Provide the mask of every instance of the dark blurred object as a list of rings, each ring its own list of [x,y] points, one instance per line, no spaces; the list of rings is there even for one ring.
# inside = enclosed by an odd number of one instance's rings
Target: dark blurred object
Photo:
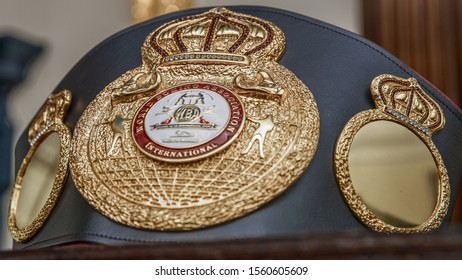
[[[0,35],[0,146],[2,151],[0,154],[0,198],[4,191],[10,186],[11,162],[11,149],[13,148],[12,141],[13,129],[7,117],[7,96],[10,91],[26,77],[27,70],[32,61],[42,52],[42,47],[7,35],[5,36]],[[0,229],[6,224],[3,220],[3,215],[0,208]]]
[[[10,36],[0,36],[0,146],[3,152],[0,155],[0,194],[9,186],[10,182],[11,154],[10,150],[12,147],[12,128],[7,118],[6,104],[7,96],[11,89],[25,78],[28,67],[31,63],[42,51],[42,47]]]

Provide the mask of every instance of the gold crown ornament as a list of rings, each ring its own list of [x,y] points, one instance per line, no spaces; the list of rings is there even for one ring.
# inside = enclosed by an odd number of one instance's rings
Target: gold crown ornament
[[[285,47],[284,33],[273,24],[262,19],[221,8],[216,8],[204,13],[178,19],[163,25],[148,35],[141,49],[143,65],[127,72],[105,87],[88,106],[75,127],[70,168],[76,186],[88,202],[99,211],[113,220],[132,227],[155,230],[188,230],[210,226],[243,216],[257,209],[283,192],[301,175],[312,159],[318,144],[320,123],[318,110],[311,92],[293,73],[277,63]]]
[[[389,113],[413,126],[428,136],[432,135],[440,130],[444,127],[445,121],[443,112],[439,105],[426,94],[422,89],[415,78],[404,79],[388,74],[383,74],[373,79],[371,86],[371,90],[372,96],[377,108],[384,108]]]

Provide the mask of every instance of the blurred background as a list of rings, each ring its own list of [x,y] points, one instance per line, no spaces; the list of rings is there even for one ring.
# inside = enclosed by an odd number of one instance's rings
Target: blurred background
[[[290,0],[280,1],[276,0],[228,1],[193,0],[60,0],[27,1],[23,0],[0,0],[0,38],[14,37],[40,49],[33,54],[37,59],[24,62],[28,71],[23,73],[24,80],[2,88],[0,101],[10,125],[3,120],[3,130],[0,135],[14,144],[50,93],[71,68],[89,51],[100,42],[111,35],[135,23],[149,19],[158,15],[188,8],[227,5],[259,5],[276,7],[297,12],[341,27],[364,36],[374,41],[401,59],[438,87],[456,103],[461,107],[462,97],[462,0]],[[10,190],[0,185],[1,197],[0,249],[11,248],[11,240],[6,230],[6,216]],[[0,176],[11,185],[14,177],[13,168],[0,170]],[[5,146],[0,151],[3,159],[9,158],[11,167],[14,148]],[[455,212],[454,221],[460,221],[462,209],[458,206]],[[0,83],[9,83],[2,75],[2,59],[0,56]],[[4,48],[0,43],[0,55]]]

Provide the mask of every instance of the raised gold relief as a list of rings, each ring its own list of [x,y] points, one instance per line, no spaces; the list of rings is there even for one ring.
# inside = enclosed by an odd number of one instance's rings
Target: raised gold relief
[[[116,102],[125,102],[139,98],[138,94],[146,93],[155,89],[159,85],[161,81],[161,77],[158,73],[154,72],[140,72],[135,75],[121,87],[113,89],[111,93],[113,101]]]
[[[237,76],[235,80],[236,85],[240,88],[248,91],[243,92],[243,94],[247,93],[249,94],[262,93],[263,98],[275,99],[282,103],[284,102],[286,96],[285,94],[285,90],[280,86],[276,83],[274,81],[269,73],[263,70],[259,70],[257,74],[255,79],[246,79],[243,74]]]
[[[76,126],[70,165],[74,182],[87,201],[96,209],[113,220],[132,227],[156,230],[189,230],[213,225],[237,218],[257,209],[277,196],[291,185],[307,167],[314,155],[319,137],[319,114],[311,92],[293,73],[277,63],[285,46],[284,35],[278,27],[262,19],[220,8],[167,23],[148,35],[141,49],[143,65],[127,72],[104,88],[88,106]]]
[[[13,188],[10,203],[8,218],[8,224],[12,237],[18,242],[24,242],[33,237],[45,223],[57,202],[67,177],[71,142],[71,133],[68,127],[64,124],[63,120],[71,101],[71,93],[65,90],[57,94],[51,95],[30,126],[28,137],[31,146],[18,171]]]
[[[118,114],[114,119],[111,124],[111,128],[113,133],[112,145],[108,152],[108,156],[115,155],[119,153],[121,149],[125,149],[125,145],[124,140],[126,138],[124,134],[125,134],[124,124],[127,120],[122,117]],[[116,146],[118,144],[119,144],[119,148],[117,150]]]
[[[336,176],[342,193],[347,203],[359,220],[373,230],[389,233],[409,233],[429,231],[439,227],[447,212],[450,198],[450,190],[447,172],[440,154],[430,137],[444,126],[444,116],[440,106],[425,93],[414,78],[404,79],[390,75],[380,75],[371,82],[371,94],[378,109],[363,111],[351,118],[344,128],[338,140],[334,157]]]
[[[264,144],[266,136],[267,133],[271,131],[274,127],[275,124],[274,124],[272,116],[267,117],[261,120],[257,120],[249,118],[248,119],[253,122],[258,124],[258,126],[253,134],[252,138],[251,138],[247,147],[243,153],[244,154],[250,153],[249,152],[252,147],[253,143],[258,141],[259,152],[261,158],[264,158]]]

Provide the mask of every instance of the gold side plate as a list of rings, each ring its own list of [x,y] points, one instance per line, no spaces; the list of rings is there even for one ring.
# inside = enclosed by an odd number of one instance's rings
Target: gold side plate
[[[71,133],[69,129],[63,122],[66,113],[71,101],[71,93],[67,89],[56,94],[50,96],[32,123],[29,130],[29,140],[31,147],[22,162],[17,174],[11,195],[8,218],[8,226],[13,239],[18,242],[25,242],[34,236],[44,225],[56,205],[67,178],[71,143]]]
[[[440,154],[431,139],[431,135],[444,127],[444,114],[436,102],[427,95],[413,78],[403,79],[392,75],[384,74],[375,78],[371,84],[371,92],[377,108],[361,112],[352,117],[342,130],[335,148],[334,163],[335,172],[342,195],[352,211],[363,224],[376,231],[388,233],[410,233],[431,231],[439,227],[447,213],[450,197],[450,189],[447,171]]]
[[[89,204],[109,218],[131,227],[155,230],[190,230],[219,224],[245,215],[259,208],[286,190],[302,173],[313,158],[319,139],[319,115],[312,93],[293,73],[277,63],[285,47],[284,35],[280,29],[271,23],[255,17],[219,8],[164,24],[148,36],[141,49],[143,65],[127,72],[104,88],[88,106],[75,127],[70,167],[75,184]]]

